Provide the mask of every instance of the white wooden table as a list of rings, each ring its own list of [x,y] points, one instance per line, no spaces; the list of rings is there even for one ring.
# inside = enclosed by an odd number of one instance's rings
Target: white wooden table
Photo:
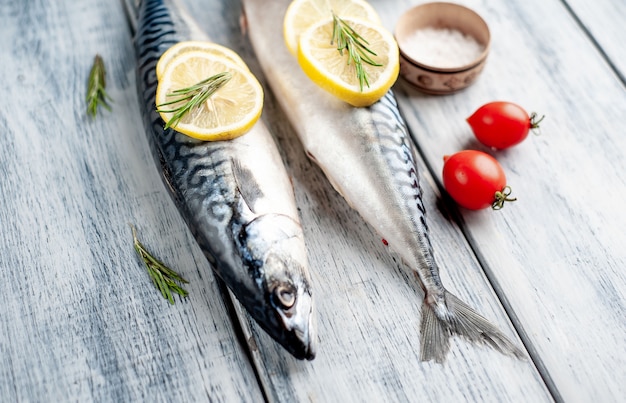
[[[264,118],[274,133],[294,184],[309,251],[318,310],[319,352],[314,362],[294,360],[230,303],[162,185],[146,143],[138,109],[131,36],[121,4],[94,0],[41,2],[1,0],[1,32],[6,41],[0,49],[0,127],[0,195],[0,401],[308,401],[331,402],[392,401],[516,401],[617,402],[626,399],[626,215],[624,208],[626,193],[626,2],[615,0],[459,1],[480,13],[490,26],[493,40],[488,64],[480,79],[466,91],[450,96],[426,96],[398,81],[395,90],[419,150],[432,237],[445,284],[527,348],[531,360],[519,361],[455,339],[445,366],[418,360],[421,290],[401,270],[380,240],[333,190],[319,169],[308,160],[268,88]],[[546,115],[541,136],[532,136],[516,148],[496,153],[519,200],[499,212],[459,210],[441,197],[442,156],[466,148],[478,148],[464,119],[479,106],[495,99],[509,100]],[[263,81],[251,47],[239,29],[239,1],[186,1],[213,39],[238,51]],[[145,246],[189,279],[190,297],[172,306],[155,291],[133,249],[129,222],[135,225]],[[96,52],[102,55],[108,68],[108,90],[113,99],[113,113],[101,110],[96,120],[86,117],[84,97],[88,72]],[[391,31],[401,13],[419,0],[371,0]]]

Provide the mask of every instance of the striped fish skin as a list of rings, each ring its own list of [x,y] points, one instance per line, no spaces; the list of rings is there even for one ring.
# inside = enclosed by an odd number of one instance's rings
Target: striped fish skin
[[[274,141],[261,120],[246,134],[233,140],[214,142],[202,142],[172,130],[164,130],[164,124],[155,108],[156,78],[155,67],[160,55],[172,45],[182,40],[207,40],[176,2],[164,0],[144,0],[136,10],[128,0],[125,6],[136,19],[135,49],[138,61],[137,80],[140,107],[152,153],[163,180],[181,214],[217,275],[224,281],[230,290],[262,328],[297,359],[314,359],[316,346],[315,318],[306,250],[292,186]]]
[[[395,97],[391,91],[378,102],[367,108],[354,108],[330,95],[313,84],[301,70],[296,60],[286,48],[282,34],[282,22],[289,0],[243,0],[249,37],[269,84],[292,124],[308,156],[319,165],[333,186],[344,198],[380,235],[394,251],[401,256],[407,270],[418,275],[425,293],[421,322],[421,360],[444,362],[450,347],[450,336],[457,334],[475,343],[489,345],[506,354],[523,357],[523,353],[502,332],[444,288],[431,244],[416,162],[416,152],[399,111]]]

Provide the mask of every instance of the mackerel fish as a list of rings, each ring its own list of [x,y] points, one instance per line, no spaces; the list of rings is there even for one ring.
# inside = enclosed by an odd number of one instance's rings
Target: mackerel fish
[[[450,337],[455,334],[475,343],[489,345],[503,353],[522,358],[524,354],[502,332],[458,298],[446,290],[441,281],[429,235],[416,161],[416,152],[398,108],[396,98],[390,90],[378,103],[366,108],[354,108],[320,89],[302,72],[296,60],[286,48],[282,34],[282,21],[290,0],[243,0],[246,26],[250,40],[271,88],[295,130],[309,158],[318,164],[330,182],[352,208],[358,212],[403,260],[406,270],[418,277],[425,293],[422,309],[420,333],[420,357],[422,361],[444,362],[450,347]]]
[[[214,271],[262,328],[297,359],[314,359],[316,347],[315,319],[311,283],[303,234],[296,206],[293,188],[273,138],[261,120],[244,136],[225,141],[202,142],[164,127],[164,123],[156,111],[155,98],[157,83],[155,67],[160,56],[172,45],[182,40],[209,40],[175,0],[142,0],[138,6],[127,0],[125,4],[135,36],[135,48],[138,66],[136,71],[140,109],[153,156],[165,184],[177,207]]]

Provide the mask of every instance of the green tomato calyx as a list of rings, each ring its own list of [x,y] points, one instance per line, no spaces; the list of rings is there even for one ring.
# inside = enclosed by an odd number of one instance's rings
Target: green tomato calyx
[[[518,199],[514,197],[508,197],[511,195],[512,191],[511,187],[507,185],[500,191],[495,191],[495,199],[492,204],[492,210],[499,210],[503,208],[505,202],[512,202]]]

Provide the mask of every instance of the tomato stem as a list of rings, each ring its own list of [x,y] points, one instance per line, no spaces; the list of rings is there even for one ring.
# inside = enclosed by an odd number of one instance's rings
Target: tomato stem
[[[503,208],[505,202],[512,202],[518,199],[514,197],[508,197],[511,195],[512,191],[511,187],[507,185],[500,191],[495,191],[495,199],[492,205],[492,210],[499,210]]]
[[[542,115],[539,119],[538,117],[537,119],[538,115],[536,112],[532,112],[530,116],[530,128],[533,132],[534,134],[538,135],[540,134],[540,130],[539,124],[544,120],[545,116],[546,115]]]

